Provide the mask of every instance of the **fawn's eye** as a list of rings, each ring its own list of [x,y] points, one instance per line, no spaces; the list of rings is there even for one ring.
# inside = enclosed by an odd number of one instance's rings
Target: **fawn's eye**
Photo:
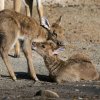
[[[56,38],[57,37],[57,33],[54,31],[53,30],[53,34]]]
[[[42,48],[45,48],[45,45],[42,44]]]

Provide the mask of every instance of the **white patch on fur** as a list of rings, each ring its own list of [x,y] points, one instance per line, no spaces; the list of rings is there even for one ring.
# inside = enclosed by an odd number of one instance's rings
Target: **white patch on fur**
[[[23,40],[25,40],[25,35],[21,36],[20,35],[18,39]]]
[[[64,51],[65,49],[61,47],[62,48],[58,48],[57,50],[54,50],[54,52],[52,52],[53,55],[58,54]]]
[[[32,46],[32,49],[37,50],[37,46],[36,48],[33,44]]]

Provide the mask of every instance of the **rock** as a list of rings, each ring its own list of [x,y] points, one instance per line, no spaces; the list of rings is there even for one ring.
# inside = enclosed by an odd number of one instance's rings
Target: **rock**
[[[50,90],[41,90],[37,92],[36,95],[37,96],[39,96],[49,98],[59,98],[59,95],[57,93]]]

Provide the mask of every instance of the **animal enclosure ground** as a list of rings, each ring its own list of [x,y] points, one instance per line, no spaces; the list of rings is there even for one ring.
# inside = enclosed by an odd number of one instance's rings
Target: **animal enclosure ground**
[[[81,81],[83,82],[69,83],[69,82],[60,85],[55,83],[49,82],[48,72],[44,65],[43,60],[37,53],[33,51],[33,63],[34,65],[39,78],[42,81],[36,83],[32,80],[30,78],[27,73],[27,67],[26,60],[22,52],[20,58],[14,58],[10,56],[9,56],[11,61],[13,65],[13,68],[16,73],[18,79],[15,83],[10,79],[5,66],[0,56],[0,73],[2,77],[0,79],[0,100],[44,100],[55,100],[57,99],[50,99],[42,98],[38,96],[35,96],[35,95],[37,91],[47,89],[52,90],[58,93],[60,97],[58,100],[100,100],[100,79],[99,81],[87,82]],[[78,6],[74,6],[62,7],[58,5],[54,6],[46,6],[45,10],[45,14],[49,20],[50,24],[56,20],[61,14],[63,17],[61,25],[65,28],[67,46],[65,52],[62,53],[58,56],[65,60],[69,58],[72,54],[79,53],[79,52],[88,54],[98,70],[100,73],[100,7],[95,5],[91,5],[91,6],[88,5],[84,6],[82,5]],[[33,14],[34,18],[38,20],[38,15],[36,11],[36,9],[34,9]],[[10,54],[13,55],[13,53],[11,50]]]

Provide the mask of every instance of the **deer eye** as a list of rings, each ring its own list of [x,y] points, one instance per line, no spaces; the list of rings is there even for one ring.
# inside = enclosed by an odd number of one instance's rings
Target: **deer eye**
[[[54,31],[53,30],[53,34],[56,38],[57,37],[57,33]]]
[[[43,44],[40,46],[43,48],[45,48],[45,45]]]

